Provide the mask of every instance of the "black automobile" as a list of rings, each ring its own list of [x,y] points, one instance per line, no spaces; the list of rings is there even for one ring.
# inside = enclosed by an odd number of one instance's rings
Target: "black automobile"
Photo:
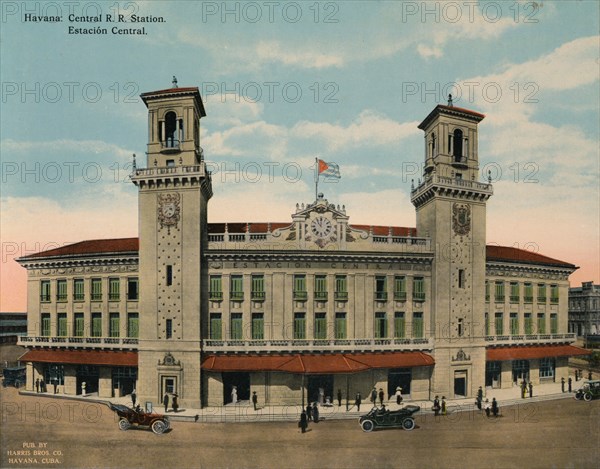
[[[146,427],[151,429],[156,434],[161,434],[170,429],[170,423],[169,418],[161,414],[146,412],[138,406],[135,408],[130,408],[124,405],[108,403],[109,408],[118,414],[119,418],[118,426],[120,430],[125,431],[129,429],[133,426]]]
[[[370,432],[377,428],[402,428],[408,431],[414,429],[416,425],[413,415],[420,410],[420,407],[415,405],[408,405],[398,410],[391,411],[381,408],[374,408],[367,414],[359,418],[359,423],[364,432]]]
[[[593,399],[600,398],[600,380],[589,380],[584,382],[583,386],[575,392],[575,399],[580,400],[590,401]]]
[[[9,367],[3,369],[3,387],[13,386],[19,388],[26,383],[26,367]]]

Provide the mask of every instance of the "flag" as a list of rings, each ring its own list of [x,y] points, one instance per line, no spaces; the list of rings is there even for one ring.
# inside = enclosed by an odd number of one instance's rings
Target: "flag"
[[[326,177],[335,178],[339,179],[341,177],[338,164],[333,163],[329,163],[319,159],[318,162],[318,175],[322,175]]]

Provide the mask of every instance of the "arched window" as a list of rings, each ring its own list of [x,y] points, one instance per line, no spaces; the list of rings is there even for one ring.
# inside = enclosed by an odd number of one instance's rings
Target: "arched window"
[[[463,156],[463,132],[459,129],[455,129],[453,136],[453,155],[456,162],[460,162]]]
[[[165,146],[169,148],[174,148],[179,146],[179,142],[177,132],[177,120],[175,112],[169,111],[165,116]]]

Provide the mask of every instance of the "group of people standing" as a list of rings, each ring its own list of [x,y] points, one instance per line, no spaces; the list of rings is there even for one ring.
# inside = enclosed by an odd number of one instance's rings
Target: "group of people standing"
[[[178,412],[179,407],[178,400],[178,394],[176,393],[171,394],[171,398],[169,394],[170,393],[165,393],[163,397],[163,403],[165,411],[165,413],[168,412],[169,403],[171,403],[171,407],[174,413]]]
[[[317,402],[313,402],[312,405],[309,402],[305,409],[302,410],[300,418],[298,425],[301,429],[301,433],[305,433],[308,427],[308,422],[312,421],[317,424],[320,420],[319,408]]]

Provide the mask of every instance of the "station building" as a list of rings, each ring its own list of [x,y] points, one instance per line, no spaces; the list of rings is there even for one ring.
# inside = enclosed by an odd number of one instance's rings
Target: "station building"
[[[475,397],[479,386],[504,388],[518,385],[524,379],[538,385],[568,377],[567,357],[588,353],[572,345],[576,335],[568,332],[568,276],[578,268],[570,263],[512,247],[486,245],[486,205],[493,192],[491,182],[479,182],[478,126],[485,115],[449,104],[436,106],[419,125],[425,136],[424,179],[410,191],[417,218],[416,227],[362,225],[351,222],[351,207],[340,206],[322,196],[290,208],[290,219],[235,223],[207,223],[212,187],[200,142],[200,120],[206,113],[197,87],[173,88],[141,94],[148,111],[148,143],[146,167],[135,167],[131,179],[139,191],[139,238],[90,240],[22,257],[17,261],[28,270],[29,331],[18,343],[27,347],[28,389],[38,378],[58,385],[59,393],[74,394],[97,392],[100,397],[122,396],[136,389],[139,401],[160,404],[165,393],[178,395],[181,407],[225,406],[234,398],[247,401],[255,391],[261,404],[278,405],[334,399],[339,390],[353,401],[358,391],[366,400],[374,387],[391,397],[399,385],[407,399],[425,400],[439,394],[451,399]]]

